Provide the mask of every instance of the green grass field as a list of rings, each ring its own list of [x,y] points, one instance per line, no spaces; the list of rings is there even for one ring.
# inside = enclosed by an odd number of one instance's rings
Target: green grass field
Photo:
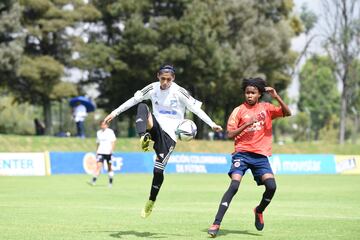
[[[169,174],[165,176],[165,181],[152,214],[148,219],[141,219],[140,212],[148,196],[151,175],[116,175],[114,188],[108,189],[106,175],[101,176],[97,186],[92,187],[85,183],[90,179],[85,175],[61,175],[45,177],[0,177],[0,239],[79,239],[93,240],[100,239],[208,239],[206,231],[213,220],[220,198],[230,182],[225,174],[214,175],[187,175]],[[360,239],[360,176],[328,175],[277,176],[278,189],[273,201],[265,213],[265,229],[259,233],[255,228],[252,210],[260,199],[263,189],[254,183],[249,173],[244,179],[238,193],[234,198],[229,210],[224,219],[218,239],[260,239],[264,240],[293,239],[345,239]]]

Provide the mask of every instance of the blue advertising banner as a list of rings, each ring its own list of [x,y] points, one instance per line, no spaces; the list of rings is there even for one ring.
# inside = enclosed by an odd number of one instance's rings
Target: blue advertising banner
[[[231,162],[231,154],[218,154],[196,153],[175,153],[171,155],[166,168],[166,173],[227,173],[229,170]]]
[[[230,155],[221,154],[179,153],[174,153],[170,158],[167,165],[166,170],[167,173],[222,173],[228,171],[230,162]],[[94,153],[76,152],[50,152],[51,168],[51,174],[79,174],[83,173],[92,174],[96,166],[96,156]],[[112,167],[115,172],[130,173],[152,173],[156,155],[153,153],[114,153],[112,160]],[[106,170],[106,165],[104,167]]]
[[[275,174],[335,174],[336,170],[335,155],[307,154],[276,154],[269,158],[272,169]]]
[[[336,174],[336,164],[334,155],[302,154],[276,154],[269,158],[271,166],[275,174]],[[227,173],[231,164],[231,154],[190,153],[173,153],[169,160],[165,171],[168,173]],[[83,173],[92,174],[96,166],[96,155],[93,153],[77,152],[50,152],[51,174],[79,174]],[[113,170],[116,172],[127,173],[152,173],[155,159],[155,153],[114,153],[112,161]],[[106,169],[106,165],[103,167]]]
[[[96,165],[96,156],[94,153],[76,152],[50,152],[51,168],[51,174],[79,174],[84,173],[91,174],[94,172]],[[137,173],[145,173],[152,172],[153,166],[153,153],[114,153],[112,160],[112,167],[114,172]],[[107,168],[106,163],[104,167]]]

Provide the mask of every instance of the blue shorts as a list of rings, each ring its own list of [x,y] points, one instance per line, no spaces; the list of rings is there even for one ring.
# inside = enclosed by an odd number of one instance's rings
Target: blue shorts
[[[257,185],[263,185],[261,178],[264,174],[268,173],[273,174],[268,158],[266,156],[254,153],[246,152],[237,152],[232,155],[232,164],[230,170],[227,174],[231,177],[233,173],[241,174],[239,175],[244,176],[246,171],[249,169],[251,169],[254,179],[257,183]]]

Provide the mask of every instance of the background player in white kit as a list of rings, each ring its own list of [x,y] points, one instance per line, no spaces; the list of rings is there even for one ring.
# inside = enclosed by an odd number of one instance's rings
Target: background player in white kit
[[[97,148],[96,156],[97,162],[97,167],[95,170],[91,183],[93,185],[95,185],[97,179],[100,173],[103,166],[104,161],[108,162],[107,163],[109,180],[109,187],[112,187],[113,181],[114,173],[112,170],[112,154],[114,150],[115,145],[116,137],[113,130],[109,128],[107,123],[106,122],[102,122],[101,121],[100,126],[101,129],[97,131],[97,140],[96,138]]]
[[[176,145],[176,136],[175,131],[178,125],[184,118],[186,108],[194,113],[206,123],[215,131],[222,131],[222,128],[211,120],[209,116],[201,109],[201,103],[195,99],[183,88],[173,82],[175,78],[175,69],[170,65],[165,65],[160,68],[157,74],[158,82],[153,82],[141,90],[136,92],[133,97],[128,100],[113,111],[103,121],[108,123],[116,116],[133,106],[138,104],[136,120],[136,130],[140,137],[140,143],[143,150],[148,152],[149,148],[150,140],[154,141],[154,149],[157,156],[153,172],[153,177],[149,199],[141,213],[142,218],[148,217],[151,213],[157,196],[164,179],[163,172],[169,158]],[[151,113],[147,105],[139,102],[150,99],[152,103],[152,108],[153,112]]]

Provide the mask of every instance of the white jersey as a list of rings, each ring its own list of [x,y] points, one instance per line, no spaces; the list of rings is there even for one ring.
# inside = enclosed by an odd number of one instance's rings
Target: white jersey
[[[75,122],[84,121],[87,115],[86,107],[83,105],[81,104],[77,106],[74,109],[74,114],[73,112],[74,120]]]
[[[134,96],[114,110],[112,114],[118,115],[122,112],[144,100],[150,99],[152,103],[153,114],[163,130],[176,142],[177,139],[175,131],[180,122],[184,119],[186,108],[195,114],[212,128],[216,125],[205,112],[201,108],[202,103],[193,98],[186,90],[178,85],[174,81],[168,89],[164,90],[160,89],[160,82],[155,82],[150,84],[141,90],[137,91]]]
[[[113,130],[109,128],[107,128],[103,130],[101,129],[97,131],[97,136],[96,143],[100,144],[98,145],[97,154],[112,154],[112,143],[116,141],[116,137]]]

